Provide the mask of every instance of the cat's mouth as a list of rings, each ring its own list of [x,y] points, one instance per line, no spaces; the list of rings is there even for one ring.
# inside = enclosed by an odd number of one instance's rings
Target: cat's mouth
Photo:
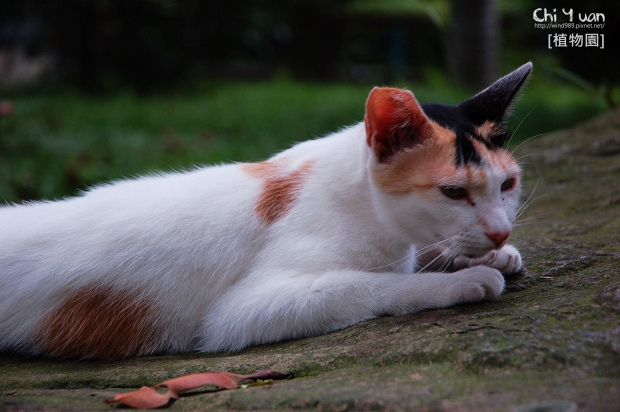
[[[470,259],[475,259],[480,258],[491,252],[494,249],[478,249],[474,250],[471,250],[466,253],[463,253],[463,256]]]

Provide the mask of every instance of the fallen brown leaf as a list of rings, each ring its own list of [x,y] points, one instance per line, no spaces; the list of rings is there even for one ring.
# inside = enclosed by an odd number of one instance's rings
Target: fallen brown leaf
[[[138,390],[133,392],[121,394],[117,394],[111,399],[102,400],[107,403],[120,403],[126,406],[143,409],[157,408],[166,405],[173,399],[177,399],[181,393],[207,385],[213,385],[223,389],[235,389],[242,380],[270,380],[283,379],[289,376],[284,374],[270,370],[265,370],[249,375],[244,375],[225,372],[213,373],[202,373],[186,375],[168,380],[151,387],[145,386]],[[155,388],[168,387],[167,393],[159,393]]]

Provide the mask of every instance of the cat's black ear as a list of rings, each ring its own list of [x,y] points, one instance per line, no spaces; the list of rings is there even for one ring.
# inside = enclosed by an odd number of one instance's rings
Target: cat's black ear
[[[420,105],[411,91],[393,88],[374,88],[370,93],[366,105],[366,113],[364,118],[368,144],[373,150],[379,163],[390,163],[396,154],[406,149],[411,148],[434,135],[434,130]]]
[[[533,67],[532,63],[528,62],[514,71],[498,80],[484,90],[459,105],[460,108],[465,116],[476,125],[481,125],[488,121],[496,123],[501,123],[509,116],[511,107],[519,92],[523,87]]]

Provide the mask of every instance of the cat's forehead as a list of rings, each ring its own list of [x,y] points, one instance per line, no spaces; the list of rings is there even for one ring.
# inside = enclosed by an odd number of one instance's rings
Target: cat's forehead
[[[503,148],[507,134],[501,124],[488,120],[478,124],[472,119],[465,115],[459,106],[432,103],[422,104],[424,112],[434,125],[435,130],[450,135],[453,142],[455,151],[454,160],[457,166],[464,166],[469,164],[478,165],[482,164],[489,152],[499,151]]]
[[[495,145],[491,140],[498,132],[498,125],[488,122],[475,126],[471,125],[466,128],[454,130],[432,120],[430,122],[435,134],[434,144],[427,147],[424,161],[428,166],[433,165],[432,169],[448,175],[465,176],[469,179],[475,177],[480,180],[496,174],[516,174],[520,172],[520,168],[511,153],[503,147]],[[432,157],[429,152],[436,152]]]

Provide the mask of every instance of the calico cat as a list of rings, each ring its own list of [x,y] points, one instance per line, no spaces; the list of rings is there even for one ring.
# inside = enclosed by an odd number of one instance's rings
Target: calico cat
[[[52,202],[37,202],[0,208],[0,350],[73,359],[95,358],[109,360],[158,353],[235,350],[253,345],[328,333],[367,319],[498,298],[504,287],[504,275],[521,269],[521,254],[507,243],[518,206],[520,187],[520,167],[504,146],[508,136],[501,124],[532,69],[529,62],[460,105],[419,104],[410,91],[391,88],[374,88],[367,99],[365,121],[326,137],[301,143],[265,161],[214,166],[191,171],[136,178],[97,187],[78,197]]]

